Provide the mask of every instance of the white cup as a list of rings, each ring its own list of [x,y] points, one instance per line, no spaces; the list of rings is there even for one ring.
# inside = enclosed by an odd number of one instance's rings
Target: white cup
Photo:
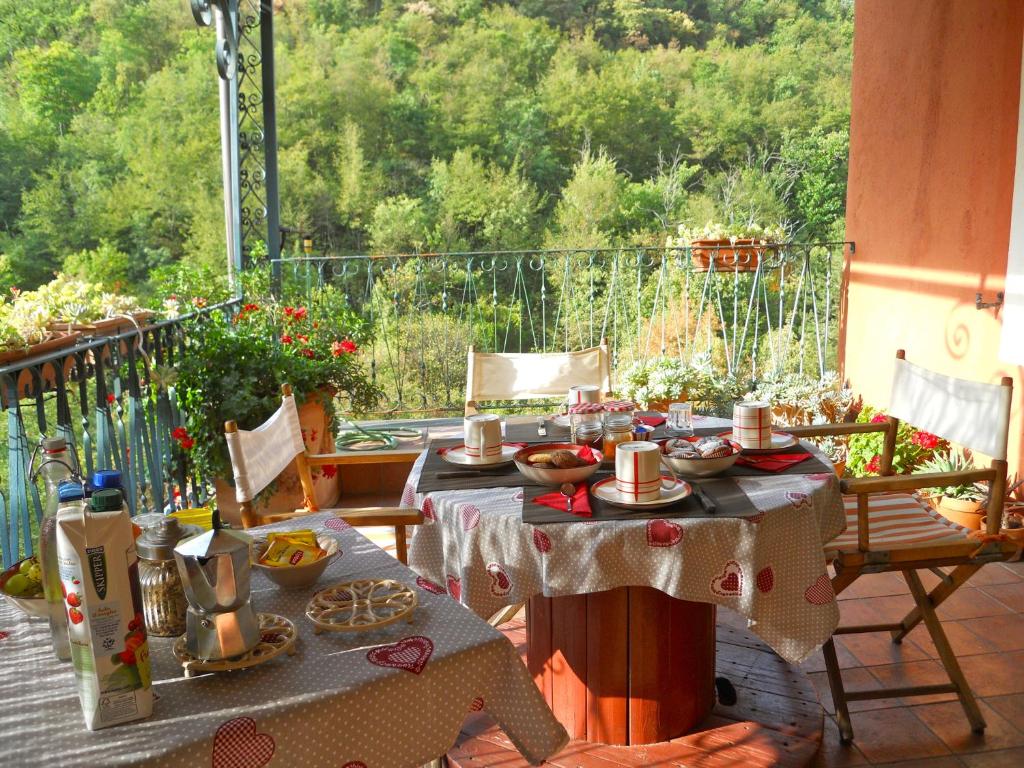
[[[675,481],[670,478],[663,478],[661,474],[661,448],[657,443],[649,441],[631,441],[618,444],[615,453],[615,486],[621,498],[630,501],[653,501],[660,498],[663,485],[667,489],[674,487]]]
[[[569,388],[567,398],[568,405],[573,405],[581,403],[596,403],[600,402],[600,388],[596,385],[577,385]]]
[[[771,410],[770,406],[767,402],[747,401],[734,404],[732,439],[746,449],[767,449],[772,447]]]
[[[465,455],[470,458],[482,459],[494,457],[500,455],[502,450],[502,433],[500,417],[495,414],[475,414],[464,419],[464,435]]]

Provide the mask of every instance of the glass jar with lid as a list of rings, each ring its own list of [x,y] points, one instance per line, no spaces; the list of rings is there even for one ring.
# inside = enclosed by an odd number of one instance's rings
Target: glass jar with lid
[[[187,603],[179,571],[174,558],[174,547],[181,540],[203,532],[197,526],[183,525],[174,517],[166,516],[144,530],[136,540],[136,547],[139,558],[139,578],[142,596],[144,620],[147,631],[151,635],[165,637],[175,637],[185,633]]]
[[[595,447],[600,444],[603,436],[603,405],[599,403],[576,403],[569,407],[570,424],[572,432],[573,443]]]
[[[606,459],[614,459],[616,445],[633,440],[633,425],[635,402],[624,401],[610,401],[603,404],[603,452]]]

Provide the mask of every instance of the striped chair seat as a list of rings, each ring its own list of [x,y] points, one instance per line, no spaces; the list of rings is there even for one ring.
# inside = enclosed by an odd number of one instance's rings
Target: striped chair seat
[[[918,547],[966,543],[969,530],[948,520],[917,496],[907,493],[879,493],[869,495],[869,550],[874,551],[905,549]],[[826,555],[833,556],[839,552],[856,552],[858,547],[857,496],[844,496],[846,530],[826,545]]]

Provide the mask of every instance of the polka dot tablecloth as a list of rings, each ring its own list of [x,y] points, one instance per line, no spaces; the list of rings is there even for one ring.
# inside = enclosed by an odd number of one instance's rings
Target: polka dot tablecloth
[[[835,473],[741,477],[735,479],[760,514],[745,518],[713,518],[559,523],[533,526],[521,522],[523,489],[512,488],[414,493],[425,455],[412,468],[401,502],[421,508],[426,524],[415,529],[410,549],[411,567],[484,618],[541,593],[548,597],[592,593],[624,586],[651,586],[680,599],[721,604],[747,617],[751,629],[789,662],[800,662],[827,639],[838,624],[838,609],[826,570],[823,546],[846,528],[842,499]],[[730,422],[707,418],[699,426],[728,426]]]
[[[313,590],[282,591],[259,573],[253,573],[253,604],[258,611],[280,613],[294,621],[298,629],[297,654],[242,671],[184,678],[171,653],[172,639],[150,638],[155,698],[153,717],[93,732],[85,729],[70,665],[60,663],[53,657],[46,622],[28,619],[5,600],[0,600],[0,729],[3,736],[2,763],[13,766],[211,766],[215,768],[309,767],[356,768],[415,768],[443,754],[453,744],[468,711],[488,711],[529,761],[538,763],[564,746],[568,736],[552,715],[510,642],[429,582],[417,576],[339,520],[324,513],[270,526],[266,530],[325,527],[338,539],[342,554],[328,568],[316,588],[355,578],[392,578],[416,587],[419,601],[412,624],[401,623],[368,633],[315,635],[303,609]]]

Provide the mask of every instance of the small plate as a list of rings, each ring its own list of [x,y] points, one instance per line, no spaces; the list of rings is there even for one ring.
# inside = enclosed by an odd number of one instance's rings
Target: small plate
[[[771,448],[756,449],[741,448],[741,453],[764,453],[792,447],[798,444],[798,439],[791,434],[779,431],[772,431],[772,444]],[[716,436],[732,440],[732,429],[720,433]]]
[[[672,489],[661,488],[661,498],[649,501],[631,501],[622,499],[614,484],[615,480],[614,476],[594,483],[590,489],[590,493],[596,498],[619,507],[630,509],[655,509],[670,505],[687,497],[692,494],[692,488],[689,483],[677,479]]]
[[[460,445],[449,448],[440,454],[442,459],[452,464],[470,468],[481,468],[499,466],[510,463],[521,446],[503,444],[500,455],[485,457],[470,457],[465,454],[465,445]]]

